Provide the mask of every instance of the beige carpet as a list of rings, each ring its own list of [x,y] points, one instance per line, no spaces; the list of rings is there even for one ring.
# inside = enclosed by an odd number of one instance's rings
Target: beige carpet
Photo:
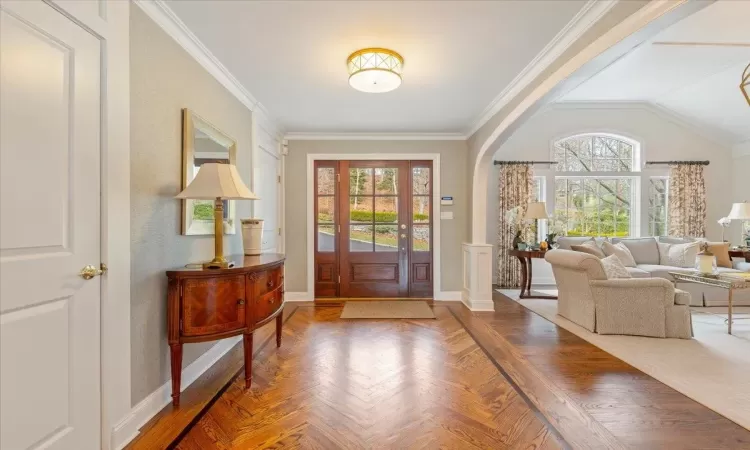
[[[746,428],[750,430],[750,320],[736,320],[733,325],[733,335],[727,335],[724,317],[705,314],[705,311],[724,314],[727,308],[692,308],[695,338],[691,340],[603,335],[592,333],[564,318],[557,315],[557,300],[519,300],[519,290],[498,290],[532,311],[564,328],[687,396]],[[750,307],[736,307],[733,311],[741,317],[749,317]]]
[[[429,305],[422,301],[412,301],[408,300],[396,301],[361,301],[348,301],[345,305],[340,316],[343,319],[435,319],[435,315]]]

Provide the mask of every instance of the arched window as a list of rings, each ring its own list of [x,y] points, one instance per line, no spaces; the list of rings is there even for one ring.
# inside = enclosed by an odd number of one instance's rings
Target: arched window
[[[569,236],[594,236],[617,237],[636,236],[640,233],[641,204],[640,200],[641,160],[639,143],[624,137],[605,133],[588,133],[570,136],[553,142],[553,157],[557,164],[550,176],[554,178],[554,218]],[[654,224],[662,223],[649,232],[662,234],[664,226],[654,205]],[[666,207],[666,181],[662,180],[661,185],[650,183],[649,190],[661,187],[663,196],[661,205]],[[650,217],[653,210],[649,207]]]

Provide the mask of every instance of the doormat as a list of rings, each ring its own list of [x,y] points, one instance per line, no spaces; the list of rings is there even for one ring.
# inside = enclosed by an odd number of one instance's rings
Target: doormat
[[[345,305],[340,316],[341,319],[436,319],[433,311],[427,303],[420,301],[348,301]]]

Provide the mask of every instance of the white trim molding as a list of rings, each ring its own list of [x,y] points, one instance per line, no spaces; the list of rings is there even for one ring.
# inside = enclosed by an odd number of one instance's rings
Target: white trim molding
[[[302,132],[289,132],[284,135],[284,139],[289,140],[374,140],[401,141],[411,141],[415,140],[422,141],[441,141],[445,140],[452,141],[459,141],[466,140],[467,136],[462,133],[332,133]]]
[[[210,74],[244,105],[251,111],[262,113],[269,121],[274,122],[277,129],[281,129],[278,123],[274,121],[270,113],[234,76],[213,54],[172,10],[164,0],[133,0],[151,19],[171,37]]]
[[[481,244],[463,243],[463,284],[461,299],[465,306],[472,311],[487,311],[494,312],[494,303],[492,299],[492,273],[493,245],[487,244]]]
[[[312,300],[314,296],[314,244],[315,240],[314,231],[314,181],[315,177],[314,168],[315,161],[336,160],[384,160],[384,154],[307,154],[306,221],[307,243],[306,247],[307,255],[306,261],[307,267],[307,293],[303,301]],[[402,153],[400,154],[388,154],[386,159],[393,160],[431,160],[433,164],[433,207],[440,205],[441,180],[440,153],[416,153],[410,154]],[[433,298],[438,299],[450,297],[450,293],[441,291],[441,220],[433,220],[433,240],[435,244],[433,250]]]
[[[288,291],[284,293],[284,301],[289,303],[300,302],[314,301],[314,296],[312,292],[290,292]]]
[[[155,415],[171,402],[171,378],[132,408],[130,412],[114,427],[112,438],[112,449],[117,450],[122,449],[140,433],[140,429]],[[218,361],[241,340],[241,335],[220,341],[204,353],[182,371],[181,384],[181,392],[183,391]]]
[[[589,0],[581,9],[534,58],[503,90],[485,109],[480,116],[466,132],[466,136],[471,136],[503,108],[557,59],[576,41],[608,12],[619,0]]]

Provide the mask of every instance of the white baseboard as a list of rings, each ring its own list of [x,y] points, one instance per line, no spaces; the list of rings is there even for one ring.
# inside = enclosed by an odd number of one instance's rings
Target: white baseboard
[[[534,277],[532,280],[532,286],[556,286],[556,282],[554,278],[555,277]]]
[[[165,383],[132,408],[130,412],[113,428],[111,449],[121,450],[139,434],[139,429],[171,401],[171,379]],[[220,341],[212,347],[182,371],[181,386],[181,392],[183,391],[241,340],[243,336],[237,336]]]
[[[470,293],[468,289],[464,289],[462,292],[461,299],[462,302],[466,308],[473,312],[494,312],[494,303],[491,299],[487,300],[470,300]]]
[[[288,291],[284,293],[284,298],[285,302],[305,302],[314,300],[314,296],[307,292],[288,292]]]
[[[461,291],[439,291],[434,296],[434,301],[461,301]]]

